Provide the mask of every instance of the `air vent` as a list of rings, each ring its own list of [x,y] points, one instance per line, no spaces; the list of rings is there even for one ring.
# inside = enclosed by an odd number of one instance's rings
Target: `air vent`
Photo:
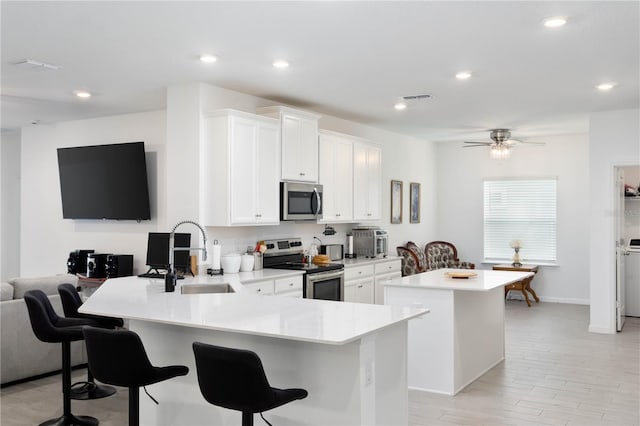
[[[413,95],[403,96],[402,98],[405,100],[424,100],[429,99],[433,96],[429,94],[420,94],[418,95]]]

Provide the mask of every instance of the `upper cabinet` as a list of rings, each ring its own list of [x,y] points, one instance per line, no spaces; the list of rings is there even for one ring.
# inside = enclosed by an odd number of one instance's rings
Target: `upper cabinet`
[[[353,221],[353,139],[348,136],[321,130],[319,140],[319,183],[323,185],[323,219],[318,222],[325,223],[348,222]]]
[[[381,149],[377,146],[360,142],[354,142],[353,149],[353,208],[354,220],[359,221],[380,220],[381,216]]]
[[[281,132],[281,180],[318,183],[318,121],[320,116],[312,113],[281,106],[259,108],[257,113],[280,120]]]
[[[280,152],[279,147],[280,129],[279,122],[273,119],[230,109],[214,111],[206,115],[201,146],[203,210],[205,226],[275,225],[279,223],[279,180]]]

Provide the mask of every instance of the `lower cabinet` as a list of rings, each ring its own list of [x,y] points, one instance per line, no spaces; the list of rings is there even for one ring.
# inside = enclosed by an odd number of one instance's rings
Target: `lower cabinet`
[[[362,265],[350,265],[345,268],[345,294],[344,301],[349,302],[377,304],[384,304],[384,283],[389,280],[401,277],[401,259],[385,259],[378,262]]]
[[[277,296],[302,298],[303,294],[303,282],[302,275],[272,280],[255,281],[246,283],[243,283],[244,288],[251,293],[262,295],[273,295]]]

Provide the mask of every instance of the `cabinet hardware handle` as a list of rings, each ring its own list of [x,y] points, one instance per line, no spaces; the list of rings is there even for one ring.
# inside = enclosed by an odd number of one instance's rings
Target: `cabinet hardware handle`
[[[301,176],[305,176],[305,173],[301,172],[298,174]]]
[[[261,292],[261,291],[260,287],[258,290],[257,288],[257,292]]]
[[[364,286],[362,285],[358,285],[358,288],[362,288]]]
[[[290,287],[294,285],[293,283],[288,284],[290,285]]]

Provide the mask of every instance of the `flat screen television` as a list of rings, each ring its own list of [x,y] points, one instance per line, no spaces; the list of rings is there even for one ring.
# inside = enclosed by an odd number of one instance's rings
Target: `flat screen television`
[[[133,142],[116,144],[61,148],[57,149],[62,202],[63,218],[68,219],[150,220],[150,208],[144,142]]]

